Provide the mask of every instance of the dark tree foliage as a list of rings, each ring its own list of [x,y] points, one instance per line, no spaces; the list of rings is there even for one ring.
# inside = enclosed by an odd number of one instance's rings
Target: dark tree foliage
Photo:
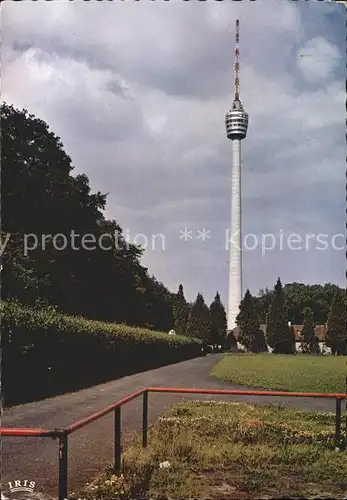
[[[189,310],[187,302],[185,298],[182,284],[180,284],[177,294],[174,297],[173,307],[174,327],[176,333],[180,335],[186,335],[186,328]]]
[[[327,346],[331,348],[332,355],[347,355],[347,334],[346,332],[347,316],[346,308],[344,300],[344,296],[341,292],[335,293],[328,316],[328,324],[325,342]]]
[[[274,291],[275,290],[270,290],[267,288],[263,289],[260,289],[258,297],[254,297],[255,304],[258,312],[259,322],[263,324],[265,324],[267,320],[267,315],[271,304],[273,299]]]
[[[237,348],[237,340],[235,336],[232,331],[228,331],[226,337],[224,347],[227,350],[236,350]]]
[[[278,278],[274,291],[274,295],[269,310],[267,318],[266,335],[267,344],[272,348],[274,353],[285,354],[291,354],[295,352],[295,343],[293,337],[292,329],[288,325],[287,314],[284,305],[284,297],[283,290],[280,278]]]
[[[297,353],[296,348],[296,339],[294,327],[291,324],[289,327],[289,342],[290,348],[293,353]]]
[[[160,331],[168,331],[172,329],[174,325],[173,308],[174,294],[168,291],[168,289],[152,275],[152,278],[146,277],[144,281],[145,286],[143,299],[146,307],[145,313],[143,313],[143,321],[138,323],[149,328]]]
[[[217,290],[216,296],[210,306],[211,329],[210,340],[210,344],[215,346],[220,345],[224,346],[226,337],[227,327],[227,321],[226,312],[223,304],[221,301],[219,294]]]
[[[268,347],[266,342],[265,335],[262,329],[259,329],[257,333],[253,339],[251,346],[251,352],[257,353],[264,352],[268,352]]]
[[[303,354],[320,354],[319,342],[315,334],[315,328],[313,312],[311,308],[308,307],[304,309],[304,323],[303,328],[301,332],[301,346]]]
[[[236,319],[236,322],[240,329],[239,342],[246,347],[246,349],[252,352],[267,352],[267,348],[263,331],[260,328],[257,309],[254,299],[248,289],[247,290],[244,297],[240,305],[240,311]]]
[[[209,343],[211,328],[211,323],[210,312],[208,307],[205,303],[203,296],[199,293],[196,300],[191,308],[189,312],[186,330],[186,335],[190,337],[194,337],[202,340]]]
[[[30,306],[39,300],[56,305],[60,310],[72,314],[82,315],[88,318],[129,323],[135,325],[149,325],[154,328],[167,329],[172,327],[172,296],[163,284],[157,282],[140,263],[142,250],[124,239],[122,229],[116,221],[105,219],[103,212],[106,206],[106,195],[99,192],[92,193],[87,175],[72,175],[73,167],[71,159],[64,150],[61,140],[51,131],[46,123],[24,110],[20,111],[5,103],[1,107],[1,125],[2,162],[1,175],[2,197],[2,216],[1,239],[2,245],[10,237],[3,255],[2,299],[15,298]],[[29,251],[24,251],[25,243]]]
[[[284,285],[283,289],[285,309],[289,320],[294,324],[303,324],[304,315],[303,314],[305,307],[310,307],[313,312],[316,324],[325,324],[327,320],[328,314],[334,295],[338,292],[344,292],[338,286],[330,283],[323,285],[307,285],[295,282]],[[259,314],[260,323],[265,323],[268,310],[273,298],[274,291],[267,289],[260,289],[259,295],[256,299],[257,307]],[[345,303],[347,307],[347,299],[345,295]]]

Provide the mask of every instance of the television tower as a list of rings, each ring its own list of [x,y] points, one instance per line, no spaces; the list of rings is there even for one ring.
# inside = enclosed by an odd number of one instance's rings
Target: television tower
[[[229,249],[230,253],[229,262],[229,293],[228,302],[227,325],[228,332],[236,327],[236,318],[239,312],[239,307],[242,297],[242,239],[241,224],[242,220],[241,213],[241,140],[246,137],[248,125],[248,115],[244,110],[239,95],[239,21],[237,18],[236,23],[235,68],[235,92],[232,107],[225,115],[226,135],[232,142],[232,165],[231,188],[231,233],[229,236]]]

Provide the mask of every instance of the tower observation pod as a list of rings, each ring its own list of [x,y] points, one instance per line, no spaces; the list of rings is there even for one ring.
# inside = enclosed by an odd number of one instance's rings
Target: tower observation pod
[[[235,72],[235,92],[232,107],[225,115],[226,134],[228,139],[232,140],[232,164],[231,187],[231,230],[228,237],[229,257],[229,292],[228,301],[227,324],[228,331],[232,331],[236,326],[236,318],[239,312],[239,306],[242,299],[242,227],[241,204],[241,140],[245,138],[247,134],[248,124],[248,115],[244,110],[239,97],[239,20],[236,20]]]
[[[238,100],[234,100],[232,107],[225,115],[225,120],[227,137],[232,140],[236,139],[240,140],[245,138],[247,133],[248,125],[248,114],[244,110],[241,102],[238,98]]]

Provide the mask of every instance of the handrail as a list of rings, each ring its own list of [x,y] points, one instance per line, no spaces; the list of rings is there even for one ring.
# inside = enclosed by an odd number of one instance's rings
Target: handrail
[[[4,427],[0,427],[0,436],[29,437],[50,437],[54,438],[58,437],[63,431],[58,429],[50,430],[46,429],[34,428],[20,428]]]
[[[80,420],[75,422],[66,428],[67,433],[70,434],[95,421],[107,414],[122,406],[127,403],[141,395],[147,390],[144,388],[131,394],[128,396],[108,406],[103,409],[88,416]]]
[[[235,390],[188,388],[149,387],[137,391],[114,403],[84,418],[73,423],[66,428],[61,430],[57,429],[24,428],[4,427],[0,427],[0,436],[12,436],[23,437],[27,436],[40,437],[57,437],[63,432],[72,433],[95,421],[119,407],[142,395],[145,391],[150,392],[178,393],[197,394],[235,395],[258,396],[269,396],[302,397],[326,399],[347,399],[347,394],[339,393],[320,393],[276,391],[263,391],[257,390],[253,391],[241,390]]]
[[[114,470],[117,475],[121,472],[121,407],[127,403],[142,395],[143,399],[142,444],[143,448],[147,447],[148,424],[148,397],[149,393],[213,394],[220,395],[225,395],[287,397],[298,397],[336,399],[335,424],[335,445],[337,450],[341,449],[341,414],[341,401],[347,399],[347,394],[337,393],[321,393],[299,392],[272,391],[250,390],[205,389],[193,388],[147,387],[137,391],[110,405],[84,418],[73,423],[68,427],[61,429],[20,428],[0,427],[0,436],[35,437],[49,437],[59,439],[59,500],[67,500],[68,492],[68,435],[101,418],[114,410],[114,439],[115,443],[114,466]]]
[[[334,399],[347,399],[347,394],[339,393],[315,393],[275,391],[268,391],[254,390],[250,391],[244,390],[228,390],[189,388],[177,388],[155,387],[147,387],[148,392],[182,393],[210,394],[223,395],[236,395],[259,396],[279,396],[319,398]]]

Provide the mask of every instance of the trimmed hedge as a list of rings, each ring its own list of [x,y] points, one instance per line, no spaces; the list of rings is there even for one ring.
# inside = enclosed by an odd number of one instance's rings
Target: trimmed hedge
[[[189,359],[202,355],[202,342],[196,339],[176,335],[170,336],[164,333],[133,327],[127,325],[88,320],[81,317],[69,316],[59,313],[53,308],[40,309],[27,307],[15,302],[3,302],[1,306],[2,352],[2,393],[6,406],[35,400],[76,390],[128,375]]]

